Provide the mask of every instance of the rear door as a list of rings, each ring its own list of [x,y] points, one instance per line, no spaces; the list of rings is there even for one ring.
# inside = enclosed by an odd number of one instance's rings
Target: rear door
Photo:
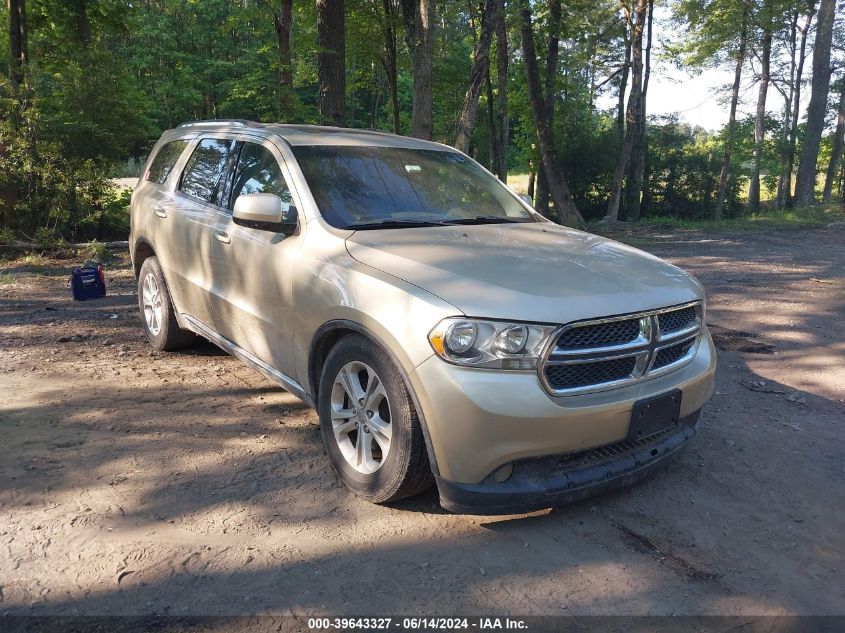
[[[236,144],[235,139],[216,135],[205,135],[195,141],[175,189],[157,202],[154,213],[159,222],[168,229],[161,234],[166,235],[165,250],[167,257],[165,272],[170,289],[178,310],[210,325],[212,321],[210,293],[211,282],[210,253],[211,227],[216,218],[217,210],[225,173],[233,157]]]
[[[212,230],[211,251],[212,284],[211,298],[215,329],[242,348],[290,377],[295,378],[291,355],[290,318],[292,307],[292,275],[295,254],[302,241],[302,234],[289,235],[237,225],[232,218],[232,208],[238,195],[250,193],[272,193],[280,196],[286,205],[294,203],[282,155],[271,141],[256,139],[243,141],[226,183]]]

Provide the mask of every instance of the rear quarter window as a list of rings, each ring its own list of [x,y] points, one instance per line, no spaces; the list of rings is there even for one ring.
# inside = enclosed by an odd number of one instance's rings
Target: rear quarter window
[[[172,141],[163,145],[154,158],[145,176],[145,180],[158,184],[163,184],[167,179],[176,163],[189,142],[185,140],[178,140]]]

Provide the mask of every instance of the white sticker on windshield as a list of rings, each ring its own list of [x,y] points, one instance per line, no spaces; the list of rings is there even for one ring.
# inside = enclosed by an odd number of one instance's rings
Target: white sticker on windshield
[[[420,166],[416,165],[405,165],[405,168],[407,172],[421,172],[422,170]]]

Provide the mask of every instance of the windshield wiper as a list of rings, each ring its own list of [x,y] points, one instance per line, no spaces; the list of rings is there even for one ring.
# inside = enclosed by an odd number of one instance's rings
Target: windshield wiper
[[[385,220],[381,221],[347,225],[339,228],[350,230],[369,230],[387,228],[431,227],[432,226],[443,226],[446,222],[417,220]]]
[[[525,221],[501,216],[475,216],[477,217],[448,220],[443,221],[442,224],[451,225],[489,224],[500,223],[522,223]]]

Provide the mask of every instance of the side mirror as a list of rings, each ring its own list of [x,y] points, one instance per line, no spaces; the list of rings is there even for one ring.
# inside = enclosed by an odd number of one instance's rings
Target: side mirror
[[[233,219],[236,224],[256,229],[283,233],[287,235],[292,234],[298,225],[298,215],[295,207],[283,201],[278,195],[269,193],[240,194],[235,202],[233,212]]]
[[[533,200],[532,200],[531,196],[530,196],[526,194],[518,194],[521,199],[527,204],[531,207],[533,208]]]

